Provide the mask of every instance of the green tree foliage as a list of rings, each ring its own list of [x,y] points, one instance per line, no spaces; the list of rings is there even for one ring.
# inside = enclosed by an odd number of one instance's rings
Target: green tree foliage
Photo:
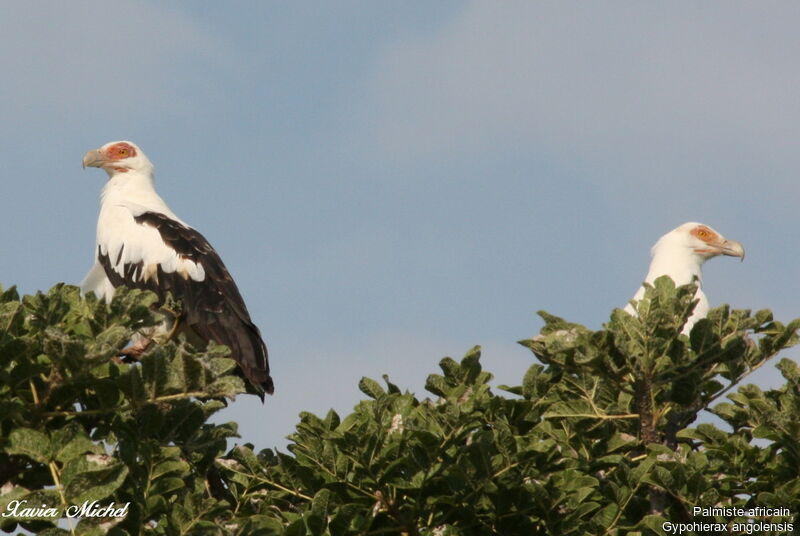
[[[374,535],[663,534],[663,522],[747,522],[746,516],[695,515],[693,507],[783,507],[800,514],[800,368],[786,358],[778,366],[787,383],[768,392],[740,382],[751,372],[796,342],[800,319],[782,325],[769,313],[714,308],[686,337],[680,332],[693,307],[694,286],[676,287],[665,277],[649,288],[635,318],[617,309],[602,330],[593,331],[542,312],[542,333],[521,343],[536,355],[519,386],[490,388],[491,374],[481,369],[479,348],[472,348],[462,360],[441,359],[441,374],[430,374],[425,387],[433,396],[421,399],[389,382],[362,378],[357,385],[366,397],[344,419],[332,411],[323,417],[303,412],[286,452],[229,444],[237,435],[236,424],[210,425],[207,419],[245,388],[223,346],[196,350],[181,340],[161,344],[148,351],[138,364],[120,363],[116,356],[137,330],[159,323],[159,313],[152,312],[153,294],[121,291],[110,305],[80,296],[76,287],[57,285],[49,293],[20,298],[14,290],[0,291],[0,513],[16,500],[63,509],[87,501],[130,506],[124,518],[86,518],[70,525],[47,518],[0,517],[0,529],[10,533],[21,528],[44,534]],[[726,425],[694,424],[704,409],[716,414]],[[778,523],[789,519],[771,517],[754,521]]]

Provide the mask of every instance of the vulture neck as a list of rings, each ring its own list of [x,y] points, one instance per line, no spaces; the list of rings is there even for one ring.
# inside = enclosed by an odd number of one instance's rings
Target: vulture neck
[[[175,216],[155,190],[152,172],[145,172],[132,170],[124,173],[116,173],[111,176],[101,192],[101,207],[111,207],[119,205],[126,206],[136,205],[142,209],[163,213],[171,217]]]
[[[109,197],[130,196],[134,196],[146,193],[150,193],[155,194],[154,182],[152,173],[145,173],[133,170],[128,172],[122,173],[117,172],[110,176],[109,180],[104,187],[101,194],[101,200],[104,201]]]
[[[646,277],[646,282],[651,283],[660,276],[669,275],[677,286],[690,284],[696,276],[698,288],[702,287],[702,265],[705,259],[684,245],[658,244],[653,250],[653,256],[648,273]]]

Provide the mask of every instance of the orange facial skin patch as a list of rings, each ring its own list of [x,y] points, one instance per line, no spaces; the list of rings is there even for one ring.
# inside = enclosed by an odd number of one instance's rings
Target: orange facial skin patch
[[[119,142],[105,149],[106,157],[110,160],[114,161],[136,156],[137,154],[135,148],[129,144],[124,142]]]
[[[721,238],[719,235],[704,225],[699,225],[690,231],[691,235],[708,244],[711,246],[716,246],[719,242]],[[698,253],[708,255],[715,255],[719,253],[715,248],[701,248],[693,250]]]
[[[690,231],[690,234],[703,241],[707,243],[714,243],[719,240],[719,236],[713,231],[707,227],[703,225],[699,225]]]

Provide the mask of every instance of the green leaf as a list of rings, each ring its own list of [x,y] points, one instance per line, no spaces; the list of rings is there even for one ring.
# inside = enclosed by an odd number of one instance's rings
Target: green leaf
[[[28,428],[17,428],[12,431],[9,436],[9,443],[5,450],[10,454],[24,455],[35,461],[42,463],[47,463],[52,459],[53,451],[49,438],[43,432]]]
[[[447,397],[451,389],[444,377],[437,374],[432,374],[427,377],[425,389],[434,394],[441,397]]]
[[[371,398],[376,399],[386,394],[382,387],[375,381],[371,379],[366,377],[362,377],[358,384],[358,388],[365,394]]]
[[[80,425],[76,421],[72,421],[62,428],[54,431],[52,437],[52,443],[55,448],[55,459],[63,464],[73,459],[86,453],[93,453],[98,454],[102,453],[102,448],[96,445],[88,436]]]
[[[81,504],[85,501],[101,500],[107,497],[120,487],[128,473],[128,467],[112,458],[106,455],[87,455],[72,460],[66,464],[62,473],[62,481],[66,495],[72,504]]]
[[[614,521],[620,508],[615,504],[608,504],[595,514],[592,519],[592,522],[603,529],[607,529],[614,526]]]

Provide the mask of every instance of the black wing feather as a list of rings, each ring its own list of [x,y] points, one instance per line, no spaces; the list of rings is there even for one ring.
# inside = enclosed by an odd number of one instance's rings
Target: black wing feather
[[[139,225],[149,225],[158,231],[166,245],[175,250],[178,255],[201,265],[205,272],[205,279],[199,282],[175,272],[164,272],[161,266],[157,267],[156,277],[143,278],[146,267],[141,262],[124,264],[122,275],[115,271],[108,254],[103,254],[98,247],[98,259],[113,287],[124,286],[154,291],[162,301],[168,292],[184,303],[184,320],[200,338],[207,342],[211,340],[231,348],[233,359],[237,361],[246,378],[260,391],[272,394],[275,389],[269,371],[267,348],[257,327],[253,324],[246,306],[236,285],[218,254],[199,232],[157,212],[146,212],[133,218]]]

